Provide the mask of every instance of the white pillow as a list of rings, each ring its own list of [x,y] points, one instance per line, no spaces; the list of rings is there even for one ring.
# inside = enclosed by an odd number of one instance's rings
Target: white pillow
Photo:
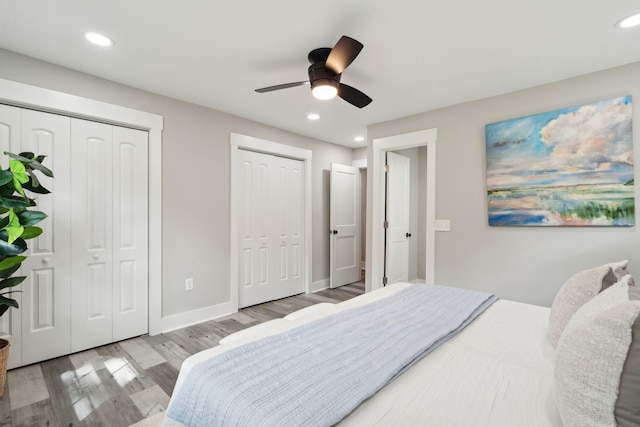
[[[557,347],[555,367],[557,406],[564,425],[569,426],[640,426],[640,288],[632,285],[631,275],[626,277],[595,297],[576,312],[563,332]]]
[[[559,291],[555,298],[551,308],[549,320],[549,338],[553,346],[556,347],[559,339],[565,327],[568,323],[572,315],[585,303],[605,289],[617,282],[618,279],[613,271],[618,271],[619,274],[626,272],[627,260],[616,263],[606,264],[602,266],[587,270],[582,271],[574,275],[566,281]]]

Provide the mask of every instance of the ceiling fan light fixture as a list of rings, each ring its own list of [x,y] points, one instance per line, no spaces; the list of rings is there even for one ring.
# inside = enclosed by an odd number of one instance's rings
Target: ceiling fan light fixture
[[[337,87],[338,83],[334,80],[328,79],[315,80],[317,81],[312,82],[312,92],[313,96],[317,99],[324,100],[328,100],[332,99],[336,96],[338,91]]]
[[[615,24],[615,27],[619,28],[624,29],[635,27],[640,25],[640,13],[637,13],[630,16],[624,18],[619,21]]]

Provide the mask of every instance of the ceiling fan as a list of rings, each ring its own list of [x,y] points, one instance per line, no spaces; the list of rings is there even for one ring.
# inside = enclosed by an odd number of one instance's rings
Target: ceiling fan
[[[373,102],[371,98],[359,90],[340,82],[342,73],[354,60],[363,48],[362,44],[356,40],[347,36],[342,36],[333,48],[320,48],[312,50],[308,55],[308,59],[311,64],[308,69],[309,80],[283,84],[256,89],[257,93],[262,93],[310,84],[314,97],[325,100],[334,98],[336,95],[358,108],[362,108]]]

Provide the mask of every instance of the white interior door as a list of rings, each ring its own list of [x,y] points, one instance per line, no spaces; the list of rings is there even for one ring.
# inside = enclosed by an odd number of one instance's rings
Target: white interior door
[[[113,331],[112,342],[148,333],[148,177],[148,132],[120,127],[113,127],[113,230]]]
[[[4,105],[0,105],[0,153],[9,152],[17,153],[21,152],[21,110],[18,108]],[[9,340],[13,348],[9,353],[8,367],[12,368],[20,365],[21,361],[21,311],[11,308],[0,318],[0,337]],[[9,157],[2,154],[0,164],[3,169],[7,169],[9,165]],[[15,292],[8,296],[14,299],[21,305],[21,292]],[[17,291],[21,286],[15,288]]]
[[[410,227],[410,158],[391,152],[387,152],[387,183],[386,220],[388,225],[386,229],[385,276],[388,284],[400,281],[407,281],[409,273],[409,240],[411,236]]]
[[[52,193],[36,197],[37,209],[48,214],[47,218],[37,225],[45,231],[42,235],[28,242],[28,258],[22,263],[22,269],[27,278],[22,284],[22,303],[19,310],[22,316],[22,365],[32,363],[70,353],[70,284],[69,280],[70,238],[70,207],[68,193],[70,182],[70,155],[69,151],[70,119],[62,116],[22,109],[22,151],[28,151],[47,156],[44,164],[54,172],[55,179],[39,175],[40,182]]]
[[[239,222],[239,307],[244,307],[304,292],[303,272],[304,222],[304,162],[245,150],[239,150],[240,173],[239,190],[241,194],[239,208],[241,215]]]
[[[71,189],[73,233],[71,267],[71,295],[73,306],[71,327],[72,351],[78,351],[112,341],[113,296],[111,284],[113,280],[113,196],[113,133],[112,126],[94,122],[72,119],[72,178]]]
[[[330,287],[334,288],[359,281],[361,277],[360,263],[361,257],[360,232],[360,170],[355,167],[331,163],[330,192]]]

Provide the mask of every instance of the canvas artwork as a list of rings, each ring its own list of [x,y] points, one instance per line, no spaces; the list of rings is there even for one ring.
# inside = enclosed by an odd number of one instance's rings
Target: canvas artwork
[[[486,141],[488,208],[489,225],[498,226],[631,226],[635,224],[632,124],[632,98],[627,96],[486,125]]]

